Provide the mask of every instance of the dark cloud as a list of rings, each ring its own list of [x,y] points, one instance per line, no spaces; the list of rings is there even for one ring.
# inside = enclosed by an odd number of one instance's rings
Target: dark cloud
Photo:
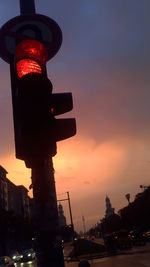
[[[149,131],[149,103],[150,97],[149,88],[150,78],[149,80],[150,54],[149,50],[150,44],[150,36],[149,31],[150,19],[149,15],[150,7],[150,2],[145,0],[128,1],[118,0],[113,1],[109,0],[100,0],[82,2],[78,0],[72,3],[68,0],[58,1],[51,3],[47,0],[40,1],[35,1],[37,12],[52,17],[62,28],[64,39],[62,47],[59,52],[48,64],[48,72],[54,86],[54,91],[72,91],[74,96],[74,109],[72,113],[77,117],[78,129],[79,134],[92,136],[98,141],[102,141],[119,135],[131,136],[135,134],[144,134]],[[0,110],[1,122],[1,135],[5,137],[7,131],[7,137],[13,136],[12,130],[11,101],[9,75],[6,67],[6,63],[1,62],[1,74],[3,78],[3,88],[0,94],[1,104]],[[19,14],[19,1],[14,1],[13,10],[8,0],[0,4],[1,9],[1,25],[9,18]],[[5,73],[3,70],[4,63],[5,65]]]
[[[64,43],[55,63],[55,58],[49,65],[50,72],[56,71],[58,76],[54,75],[54,83],[58,77],[62,80],[62,84],[71,89],[74,95],[74,108],[78,121],[79,133],[85,134],[95,138],[100,141],[116,137],[123,135],[129,137],[145,135],[149,130],[149,102],[150,98],[149,89],[150,78],[149,80],[150,54],[149,50],[150,44],[149,26],[150,22],[149,14],[150,4],[148,1],[133,1],[112,1],[94,1],[96,2],[86,1],[88,2],[76,5],[71,19],[67,21],[68,17],[72,11],[72,7],[69,13],[70,3],[61,11],[68,14],[63,20],[62,28],[64,32]],[[60,80],[57,85],[61,88]]]

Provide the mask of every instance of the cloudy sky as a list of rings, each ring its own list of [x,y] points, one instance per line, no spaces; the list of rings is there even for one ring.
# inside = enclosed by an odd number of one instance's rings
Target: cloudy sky
[[[77,230],[83,229],[80,215],[84,215],[87,228],[91,227],[105,215],[105,200],[106,194],[110,197],[112,205],[116,211],[127,204],[125,194],[130,193],[132,201],[136,193],[140,192],[139,184],[150,185],[150,179],[150,49],[150,0],[78,0],[74,1],[66,0],[35,0],[37,13],[49,16],[57,22],[63,31],[63,44],[55,57],[47,63],[48,75],[53,84],[54,92],[72,91],[74,102],[74,110],[64,116],[77,118],[77,135],[72,138],[58,144],[58,153],[54,159],[55,175],[58,199],[64,198],[66,190],[70,192],[74,222]],[[27,169],[22,161],[15,159],[12,112],[10,79],[9,74],[9,65],[0,59],[0,163],[8,172],[8,178],[16,184],[30,185],[30,169]],[[0,1],[0,25],[2,26],[6,21],[19,14],[19,0]],[[67,203],[64,203],[65,214],[68,216]]]

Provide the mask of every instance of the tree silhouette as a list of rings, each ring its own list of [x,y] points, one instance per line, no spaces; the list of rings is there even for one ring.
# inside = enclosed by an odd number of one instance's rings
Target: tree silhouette
[[[125,195],[126,199],[128,200],[128,204],[130,204],[130,194],[129,193]]]

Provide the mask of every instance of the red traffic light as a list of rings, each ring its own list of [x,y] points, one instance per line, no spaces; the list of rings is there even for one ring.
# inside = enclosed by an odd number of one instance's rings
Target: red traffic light
[[[19,61],[18,61],[16,65],[17,69],[17,73],[20,78],[27,74],[32,73],[38,73],[42,74],[42,70],[40,65],[35,61],[30,59],[23,59]]]
[[[17,45],[16,50],[16,62],[17,73],[20,78],[27,74],[32,73],[42,73],[45,68],[46,62],[48,57],[48,53],[44,45],[38,41],[34,40],[24,40]]]

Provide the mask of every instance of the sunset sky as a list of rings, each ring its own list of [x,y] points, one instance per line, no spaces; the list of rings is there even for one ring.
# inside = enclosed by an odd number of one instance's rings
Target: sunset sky
[[[73,216],[76,230],[83,230],[81,216],[84,215],[87,229],[96,224],[105,215],[105,201],[106,193],[110,198],[112,205],[116,212],[128,203],[124,194],[131,193],[131,202],[139,191],[140,192],[139,184],[150,185],[150,15],[150,0],[144,0],[78,0],[74,1],[66,0],[35,0],[36,11],[53,19],[59,24],[63,33],[63,42],[61,48],[55,57],[47,63],[48,76],[51,80],[53,85],[53,92],[73,92],[74,109],[63,117],[75,117],[77,124],[77,135],[70,139],[58,143],[58,152],[54,159],[56,186],[59,199],[64,198],[66,190],[70,192]],[[0,59],[0,163],[8,172],[8,178],[17,185],[22,184],[28,188],[31,182],[31,171],[25,167],[24,162],[16,159],[15,155],[10,82],[9,65]],[[0,1],[0,22],[1,26],[11,18],[19,15],[19,0]],[[64,206],[66,216],[68,217],[67,203],[65,201]]]

